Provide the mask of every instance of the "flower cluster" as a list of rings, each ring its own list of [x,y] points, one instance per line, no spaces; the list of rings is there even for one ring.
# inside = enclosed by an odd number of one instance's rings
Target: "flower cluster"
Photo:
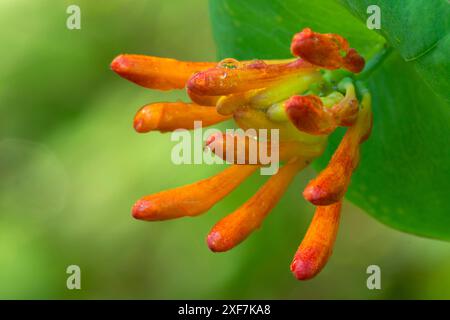
[[[279,158],[284,164],[251,198],[235,211],[218,222],[207,235],[207,244],[213,252],[227,251],[239,244],[261,225],[264,219],[282,196],[297,173],[323,153],[328,137],[338,126],[348,127],[346,133],[327,166],[316,178],[309,182],[302,195],[317,207],[310,226],[294,257],[291,267],[293,274],[300,280],[310,279],[319,273],[331,255],[339,224],[342,200],[359,161],[360,145],[370,134],[372,123],[371,98],[367,89],[356,84],[353,75],[364,68],[364,60],[355,49],[349,47],[347,40],[337,34],[319,34],[307,28],[294,36],[290,47],[294,59],[238,61],[230,58],[217,63],[203,62],[185,62],[164,58],[136,55],[120,55],[113,60],[111,67],[120,76],[147,88],[163,90],[186,89],[192,103],[170,102],[148,104],[140,109],[134,118],[134,129],[140,133],[154,131],[166,132],[181,128],[192,129],[195,121],[201,120],[204,125],[209,126],[233,118],[239,127],[245,130],[256,129],[279,130]],[[219,174],[192,184],[146,196],[137,201],[132,210],[134,218],[150,221],[162,220],[199,215],[207,211],[236,188],[263,164],[238,161],[231,159],[232,165]],[[226,140],[214,134],[205,143],[212,151],[230,161]],[[244,143],[249,137],[235,136],[234,150],[240,142]],[[268,141],[258,141],[261,147],[270,148]]]

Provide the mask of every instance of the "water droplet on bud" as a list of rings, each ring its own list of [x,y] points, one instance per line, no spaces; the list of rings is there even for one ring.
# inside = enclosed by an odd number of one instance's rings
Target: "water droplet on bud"
[[[238,60],[231,58],[227,58],[225,59],[224,59],[218,63],[218,67],[220,68],[233,69],[239,68],[241,64],[240,63]]]

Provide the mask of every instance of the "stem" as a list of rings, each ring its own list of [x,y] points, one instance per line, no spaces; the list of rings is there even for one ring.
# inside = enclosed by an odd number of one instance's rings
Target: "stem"
[[[393,50],[392,47],[385,47],[375,54],[373,58],[369,60],[364,69],[361,73],[354,77],[358,80],[363,80],[368,78],[382,63],[390,54]]]
[[[326,85],[330,87],[334,90],[338,90],[339,84],[343,79],[348,78],[352,79],[354,82],[358,82],[366,80],[383,62],[393,51],[392,47],[385,45],[378,51],[374,54],[372,58],[368,61],[363,71],[356,75],[346,70],[340,69],[334,70],[332,71],[328,70],[324,71],[323,78]],[[340,87],[339,91],[344,91],[344,89]]]

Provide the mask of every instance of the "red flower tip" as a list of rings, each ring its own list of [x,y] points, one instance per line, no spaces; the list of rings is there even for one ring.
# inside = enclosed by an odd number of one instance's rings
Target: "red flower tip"
[[[214,231],[207,235],[207,244],[209,248],[212,252],[223,252],[227,251],[233,247],[234,247],[234,244],[231,244],[224,240],[221,235],[220,232]]]
[[[132,215],[135,219],[139,219],[141,220],[148,216],[151,211],[152,206],[150,201],[148,201],[143,199],[138,201],[137,201],[132,208]]]
[[[351,176],[359,161],[359,146],[350,143],[345,140],[340,145],[327,166],[317,177],[309,182],[303,193],[304,198],[313,204],[319,206],[325,206],[335,203],[344,197],[350,182]]]
[[[348,50],[347,54],[344,58],[343,65],[344,68],[354,73],[358,73],[362,71],[365,65],[365,61],[363,57],[357,53],[358,52],[354,49],[352,48]]]
[[[291,264],[290,268],[294,275],[299,280],[307,280],[313,278],[323,269],[332,253],[334,244],[339,226],[340,214],[342,202],[328,206],[317,207],[315,214],[306,234],[297,251]]]
[[[135,116],[133,123],[134,128],[137,132],[142,133],[148,132],[153,130],[157,130],[163,114],[163,108],[162,104],[153,104],[145,106],[138,111]]]
[[[307,280],[313,278],[318,272],[315,261],[319,253],[317,249],[315,250],[310,248],[308,251],[304,250],[302,258],[298,257],[291,263],[290,269],[294,276],[299,280]]]
[[[312,95],[308,95],[304,96],[292,96],[285,104],[286,113],[293,124],[301,131],[315,135],[322,135],[330,133],[336,129],[337,125],[331,113],[325,110],[322,102],[319,97]]]
[[[123,73],[127,71],[129,67],[129,64],[127,60],[125,55],[119,55],[111,62],[110,67],[113,71],[119,74]]]
[[[291,51],[293,55],[298,56],[311,63],[318,66],[333,70],[333,69],[344,68],[352,72],[357,73],[363,69],[364,65],[364,59],[357,53],[355,49],[350,49],[348,42],[346,39],[336,34],[323,34],[314,32],[308,28],[304,28],[301,32],[294,35],[291,45]]]
[[[323,206],[332,204],[340,200],[344,195],[346,191],[345,184],[341,182],[341,178],[333,179],[335,180],[330,181],[330,176],[339,173],[332,173],[331,170],[329,176],[327,176],[328,180],[324,179],[322,181],[324,185],[320,185],[317,181],[314,181],[314,184],[309,184],[303,192],[303,197],[308,201],[313,204],[317,206]],[[335,189],[331,188],[329,184],[336,186]],[[332,191],[328,190],[331,189]]]

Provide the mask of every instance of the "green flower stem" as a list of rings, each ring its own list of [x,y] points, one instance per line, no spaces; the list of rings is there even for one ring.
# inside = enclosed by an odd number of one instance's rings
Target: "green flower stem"
[[[356,74],[355,79],[359,80],[363,80],[368,78],[383,62],[391,53],[393,51],[392,47],[383,47],[380,51],[373,56],[373,58],[368,61],[363,71],[357,75]]]

